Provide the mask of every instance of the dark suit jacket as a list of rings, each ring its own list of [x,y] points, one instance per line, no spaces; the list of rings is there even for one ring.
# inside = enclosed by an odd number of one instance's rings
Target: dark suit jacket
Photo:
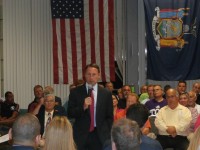
[[[35,148],[30,146],[26,146],[18,145],[16,146],[12,146],[11,150],[35,150]]]
[[[79,148],[83,146],[85,144],[87,137],[89,133],[90,121],[90,113],[88,108],[84,111],[83,107],[85,98],[88,97],[87,90],[85,84],[83,85],[78,87],[72,90],[69,96],[68,109],[68,116],[75,119],[73,126],[74,139],[76,143]],[[110,133],[113,121],[113,104],[112,99],[111,92],[99,86],[98,87],[97,97],[96,112],[96,127],[98,136],[103,146],[106,140],[110,139]]]
[[[41,129],[40,132],[42,136],[44,132],[44,128],[45,116],[45,109],[44,105],[42,106],[41,107],[38,114],[36,115],[39,121],[41,126]],[[66,113],[65,109],[61,106],[57,105],[56,105],[54,109],[53,117],[58,116],[67,116]]]

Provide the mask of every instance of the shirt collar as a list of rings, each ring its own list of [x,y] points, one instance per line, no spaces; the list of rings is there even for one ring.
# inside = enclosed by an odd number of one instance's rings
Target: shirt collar
[[[98,84],[97,83],[92,87],[94,91],[97,91]],[[88,92],[88,85],[90,84],[86,83],[86,88]]]

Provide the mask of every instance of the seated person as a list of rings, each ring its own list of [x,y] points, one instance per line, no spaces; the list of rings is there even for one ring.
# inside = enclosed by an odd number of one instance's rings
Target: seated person
[[[115,121],[119,119],[127,117],[126,116],[126,112],[130,105],[134,104],[139,103],[139,98],[137,94],[133,93],[129,93],[128,95],[127,93],[126,104],[126,108],[121,110],[122,111],[117,112],[115,116],[114,115],[115,119],[114,117]]]
[[[73,136],[73,131],[72,126],[67,117],[63,116],[57,116],[53,118],[53,119],[49,125],[46,131],[45,136],[44,146],[43,150],[76,150],[75,141],[74,143]],[[52,136],[53,135],[55,136]]]
[[[46,86],[44,89],[44,95],[50,94],[54,94],[54,90],[53,87],[49,86]],[[55,97],[56,105],[58,105],[62,106],[62,101],[60,97],[56,96]]]
[[[163,148],[163,149],[170,148],[185,150],[187,150],[189,143],[188,139],[187,138],[188,134],[187,129],[189,128],[191,120],[192,120],[191,113],[189,109],[179,104],[179,100],[177,91],[174,89],[169,89],[166,93],[166,100],[167,98],[168,105],[160,109],[156,116],[155,123],[156,127],[158,128],[159,134],[157,135],[157,139],[161,144]]]
[[[12,126],[12,124],[15,120],[17,117],[19,113],[19,105],[14,102],[14,96],[12,92],[8,91],[5,94],[5,101],[0,103],[0,125],[5,125]]]
[[[128,109],[126,114],[126,118],[128,118],[129,119],[137,122],[141,130],[142,131],[143,131],[144,125],[148,118],[149,113],[147,108],[142,104],[135,104],[131,105]],[[140,150],[162,150],[162,147],[159,142],[143,134],[142,136],[141,134],[141,139]]]
[[[49,94],[44,96],[44,105],[40,107],[39,113],[35,116],[37,116],[41,126],[41,130],[40,131],[41,135],[43,135],[45,131],[46,128],[52,119],[53,117],[58,116],[66,116],[66,114],[65,110],[62,106],[56,105],[55,98],[56,97],[52,94]]]
[[[36,85],[34,88],[34,93],[35,97],[33,101],[28,105],[28,113],[33,113],[31,114],[37,115],[41,106],[43,105],[44,101],[43,95],[44,97],[43,87],[40,85]]]
[[[119,109],[118,106],[118,97],[114,94],[112,94],[113,106],[113,110],[114,122],[116,119],[116,114],[123,110],[124,109]]]

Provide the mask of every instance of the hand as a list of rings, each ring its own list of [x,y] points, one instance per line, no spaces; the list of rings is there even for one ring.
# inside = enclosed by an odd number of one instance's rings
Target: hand
[[[45,98],[41,97],[38,102],[41,106],[42,105],[44,104],[44,99]]]
[[[84,103],[84,107],[83,107],[85,111],[86,108],[87,110],[90,104],[91,106],[92,101],[91,97],[86,97],[88,98],[85,98]]]
[[[176,130],[177,129],[173,126],[167,126],[167,130],[166,130],[168,134],[169,132],[170,136],[171,134],[173,138],[174,137],[177,135]]]

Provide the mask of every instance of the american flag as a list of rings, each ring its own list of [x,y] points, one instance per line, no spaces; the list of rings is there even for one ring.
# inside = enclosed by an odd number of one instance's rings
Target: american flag
[[[91,63],[95,63],[99,65],[101,70],[101,81],[114,81],[115,79],[114,49],[114,0],[51,0],[52,19],[53,41],[53,60],[54,82],[55,84],[62,83],[66,84],[73,83],[79,79],[83,79],[84,75],[84,69],[87,64]]]

